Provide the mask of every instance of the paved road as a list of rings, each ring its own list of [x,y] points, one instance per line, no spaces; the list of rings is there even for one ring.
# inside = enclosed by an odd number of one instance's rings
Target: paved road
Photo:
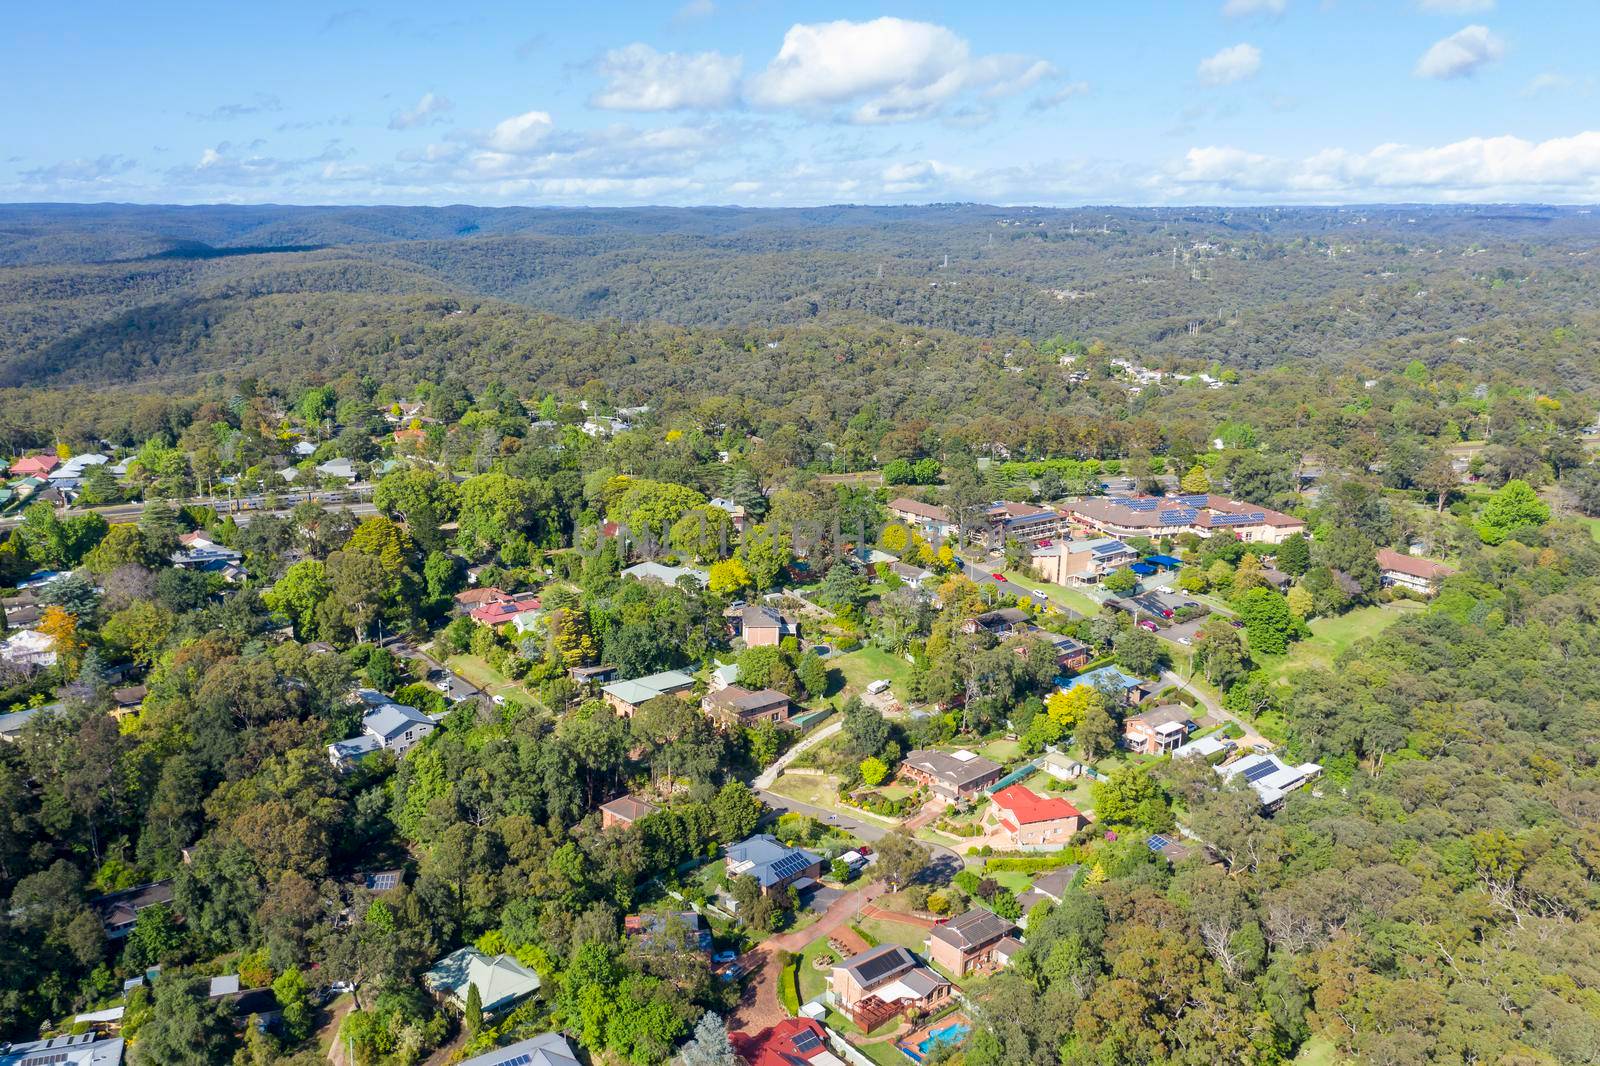
[[[815,806],[763,789],[758,789],[757,794],[776,814],[797,813],[808,815],[825,824],[844,829],[870,843],[880,840],[891,832],[891,828],[879,823]],[[918,841],[933,851],[933,860],[917,879],[929,883],[946,883],[966,865],[961,856],[950,848],[928,841]]]
[[[979,586],[980,590],[990,586],[1000,595],[1031,597],[1035,603],[1042,602],[1040,596],[1034,595],[1032,590],[1014,582],[996,579],[993,575],[1005,567],[1002,559],[976,563],[964,557],[959,557],[963,574]],[[1083,617],[1082,613],[1045,592],[1051,607],[1072,619]]]

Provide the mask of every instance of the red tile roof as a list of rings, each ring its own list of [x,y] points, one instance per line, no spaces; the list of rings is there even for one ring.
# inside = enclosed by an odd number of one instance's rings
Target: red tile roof
[[[503,601],[511,598],[508,594],[496,587],[482,587],[465,590],[455,595],[454,599],[457,604],[464,606],[476,606],[488,603]]]
[[[1022,824],[1051,821],[1080,816],[1078,809],[1065,799],[1054,797],[1041,797],[1022,785],[1012,785],[993,794],[993,801],[999,807],[1008,811]]]
[[[754,1035],[736,1032],[730,1034],[730,1040],[736,1053],[753,1066],[797,1066],[810,1061],[828,1049],[823,1029],[816,1021],[802,1017],[785,1020]],[[801,1034],[810,1034],[809,1040]]]
[[[1440,580],[1457,572],[1454,569],[1442,563],[1401,553],[1384,547],[1377,552],[1376,559],[1381,570],[1400,573],[1430,581]]]
[[[55,455],[45,454],[40,454],[20,459],[13,463],[10,468],[11,473],[18,476],[32,476],[43,477],[48,474],[58,466],[61,461]]]

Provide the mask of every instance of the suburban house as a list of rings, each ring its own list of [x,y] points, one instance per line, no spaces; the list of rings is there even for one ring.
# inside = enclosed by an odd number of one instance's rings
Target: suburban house
[[[233,583],[242,580],[247,575],[241,564],[242,554],[235,550],[214,545],[204,546],[197,545],[174,552],[170,558],[173,568],[186,569],[209,574],[218,574]]]
[[[749,1066],[843,1066],[843,1062],[828,1049],[827,1035],[821,1024],[814,1019],[801,1017],[786,1019],[753,1035],[740,1032],[729,1033],[730,1041],[736,1055]]]
[[[918,590],[922,589],[927,585],[938,584],[938,576],[926,569],[902,562],[897,561],[889,564],[889,571],[897,577],[906,585]]]
[[[725,724],[750,725],[762,721],[781,723],[789,720],[791,709],[790,699],[785,693],[772,689],[750,690],[734,684],[729,684],[707,694],[701,701],[702,710]]]
[[[601,665],[597,666],[578,666],[570,668],[568,672],[569,679],[579,684],[604,684],[615,680],[618,670],[615,666]]]
[[[400,758],[437,727],[436,721],[414,708],[390,702],[384,702],[368,710],[362,718],[362,733],[355,737],[330,744],[327,749],[332,764],[339,769],[348,768],[379,749],[388,749]]]
[[[1205,539],[1220,532],[1248,543],[1278,544],[1307,527],[1302,520],[1276,511],[1210,493],[1169,497],[1136,496],[1114,497],[1084,497],[1063,507],[1072,526],[1084,532],[1119,538],[1138,537],[1174,537],[1188,532]]]
[[[471,609],[468,614],[475,622],[493,627],[513,623],[519,631],[525,630],[540,611],[540,599],[532,592],[490,600]]]
[[[138,913],[150,907],[170,905],[173,899],[172,881],[168,879],[130,888],[91,899],[88,905],[100,919],[107,939],[122,939],[132,931]]]
[[[994,956],[994,949],[1002,941],[1010,938],[1016,927],[1009,921],[984,908],[973,908],[965,913],[933,927],[929,930],[925,945],[928,958],[959,978],[971,972],[987,972],[999,967]]]
[[[21,478],[34,477],[44,479],[60,464],[59,458],[52,454],[40,454],[19,459],[11,464],[10,471],[13,476]]]
[[[741,608],[731,609],[726,615],[729,619],[733,638],[742,638],[747,647],[776,646],[786,637],[800,635],[798,622],[774,608],[758,604],[750,604]]]
[[[1073,671],[1080,669],[1090,661],[1092,654],[1088,646],[1071,637],[1054,633],[1029,625],[1014,631],[1015,635],[1020,635],[1043,640],[1051,645],[1058,665],[1062,670]],[[1019,644],[1016,650],[1018,655],[1024,655],[1027,649],[1025,645]]]
[[[984,812],[983,823],[989,832],[998,836],[1011,848],[1019,850],[1045,850],[1064,846],[1086,823],[1086,819],[1076,807],[1063,798],[1040,796],[1021,784],[1014,784],[993,793],[991,805]]]
[[[1299,766],[1290,766],[1271,754],[1257,754],[1243,757],[1225,765],[1216,767],[1216,772],[1226,780],[1241,778],[1257,792],[1264,810],[1273,811],[1282,806],[1288,794],[1319,776],[1322,769],[1320,765],[1308,762]]]
[[[1023,609],[1014,607],[988,611],[962,621],[960,628],[962,633],[971,634],[986,632],[998,637],[1008,636],[1029,622],[1030,614]]]
[[[681,671],[669,670],[635,679],[614,682],[604,685],[601,690],[603,697],[616,713],[624,717],[630,717],[645,703],[654,698],[664,695],[683,695],[692,690],[695,683],[693,677]]]
[[[315,471],[321,478],[354,483],[358,477],[353,461],[347,458],[340,457],[329,460],[315,467]]]
[[[910,527],[923,529],[941,538],[947,536],[956,528],[947,511],[943,508],[905,497],[889,501],[888,510],[892,517]]]
[[[952,993],[951,983],[921,961],[906,947],[896,944],[884,944],[848,958],[833,967],[830,984],[837,1008],[864,1032],[869,1032],[896,1016],[921,1014],[936,1008],[948,1001]]]
[[[624,931],[635,949],[647,951],[666,951],[710,954],[713,943],[713,934],[704,917],[695,911],[665,913],[650,913],[627,916],[624,920]]]
[[[1079,675],[1062,685],[1062,691],[1070,691],[1084,685],[1113,693],[1120,692],[1125,703],[1137,704],[1152,695],[1158,686],[1158,682],[1141,680],[1126,674],[1112,664]]]
[[[728,847],[726,851],[726,869],[729,876],[742,875],[754,877],[764,895],[774,896],[803,878],[814,878],[821,875],[826,865],[822,858],[806,850],[783,845],[771,834],[757,834]]]
[[[931,749],[918,749],[908,753],[901,764],[900,775],[929,788],[937,795],[952,802],[968,797],[999,780],[1004,774],[1004,768],[1000,764],[964,749],[952,753]]]
[[[602,817],[602,829],[617,827],[628,827],[643,818],[656,812],[659,808],[654,804],[631,794],[626,794],[601,805],[599,809]]]
[[[520,1002],[539,990],[541,985],[538,975],[509,955],[487,956],[473,946],[461,948],[442,959],[423,975],[423,982],[435,995],[464,1011],[471,986],[476,985],[484,1013],[491,1014]]]
[[[1041,580],[1058,585],[1078,587],[1095,584],[1109,574],[1138,561],[1138,553],[1120,540],[1106,536],[1080,540],[1059,540],[1047,545],[1034,548],[1031,555],[1033,569]]]
[[[1184,743],[1194,724],[1190,720],[1190,708],[1180,704],[1165,704],[1126,718],[1123,727],[1123,743],[1130,751],[1150,755],[1159,755],[1173,751]]]
[[[34,630],[21,630],[0,643],[0,659],[22,666],[39,667],[48,667],[55,664],[57,657],[54,638]]]
[[[1026,892],[1017,897],[1025,921],[1028,913],[1040,903],[1047,902],[1057,904],[1062,902],[1082,868],[1078,863],[1037,875]]]
[[[119,1066],[123,1062],[124,1040],[120,1037],[104,1037],[91,1031],[82,1033],[14,1043],[0,1043],[0,1066],[105,1066]]]
[[[746,509],[741,505],[731,500],[723,498],[712,498],[709,502],[709,506],[722,510],[730,516],[735,531],[742,534],[746,528],[748,517]]]
[[[462,1061],[456,1066],[582,1066],[563,1034],[557,1033],[547,1033],[536,1037],[521,1040]]]
[[[706,571],[691,567],[671,566],[651,561],[636,564],[622,570],[620,576],[624,578],[630,577],[643,581],[651,581],[670,586],[676,585],[679,580],[685,577],[692,578],[698,585],[705,586],[708,580]]]
[[[510,599],[510,594],[494,586],[470,588],[458,593],[452,598],[458,611],[467,612],[490,603]]]
[[[90,467],[107,464],[110,460],[107,456],[95,453],[86,453],[68,459],[55,469],[45,475],[50,482],[65,487],[76,487]]]
[[[1183,744],[1172,750],[1173,759],[1196,757],[1210,759],[1214,756],[1226,755],[1234,751],[1237,746],[1233,740],[1217,732]]]
[[[1438,562],[1402,553],[1386,548],[1380,548],[1376,554],[1382,588],[1402,588],[1423,596],[1431,596],[1436,594],[1442,581],[1457,571],[1453,568]]]

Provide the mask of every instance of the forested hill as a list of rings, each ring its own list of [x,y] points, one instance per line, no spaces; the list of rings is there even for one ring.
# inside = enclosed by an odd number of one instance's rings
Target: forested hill
[[[230,351],[219,351],[215,327],[255,315],[249,305],[273,296],[328,295],[353,316],[367,315],[374,297],[419,296],[500,301],[566,317],[716,327],[894,323],[989,339],[1101,339],[1151,360],[1196,359],[1252,368],[1299,360],[1341,361],[1402,347],[1406,358],[1462,361],[1464,348],[1547,337],[1599,311],[1595,248],[1600,245],[1600,219],[1582,209],[1496,207],[1289,209],[1045,209],[958,205],[794,209],[536,209],[228,206],[198,207],[0,205],[0,385],[93,383],[231,369],[268,339],[230,337]]]

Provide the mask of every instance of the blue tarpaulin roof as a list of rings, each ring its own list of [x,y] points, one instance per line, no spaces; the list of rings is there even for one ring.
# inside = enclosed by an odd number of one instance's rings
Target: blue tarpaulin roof
[[[1144,562],[1137,562],[1130,565],[1129,569],[1136,574],[1144,576],[1155,574],[1158,568]]]
[[[1170,555],[1159,554],[1146,557],[1143,561],[1157,566],[1169,568],[1176,568],[1181,566],[1181,560]]]

